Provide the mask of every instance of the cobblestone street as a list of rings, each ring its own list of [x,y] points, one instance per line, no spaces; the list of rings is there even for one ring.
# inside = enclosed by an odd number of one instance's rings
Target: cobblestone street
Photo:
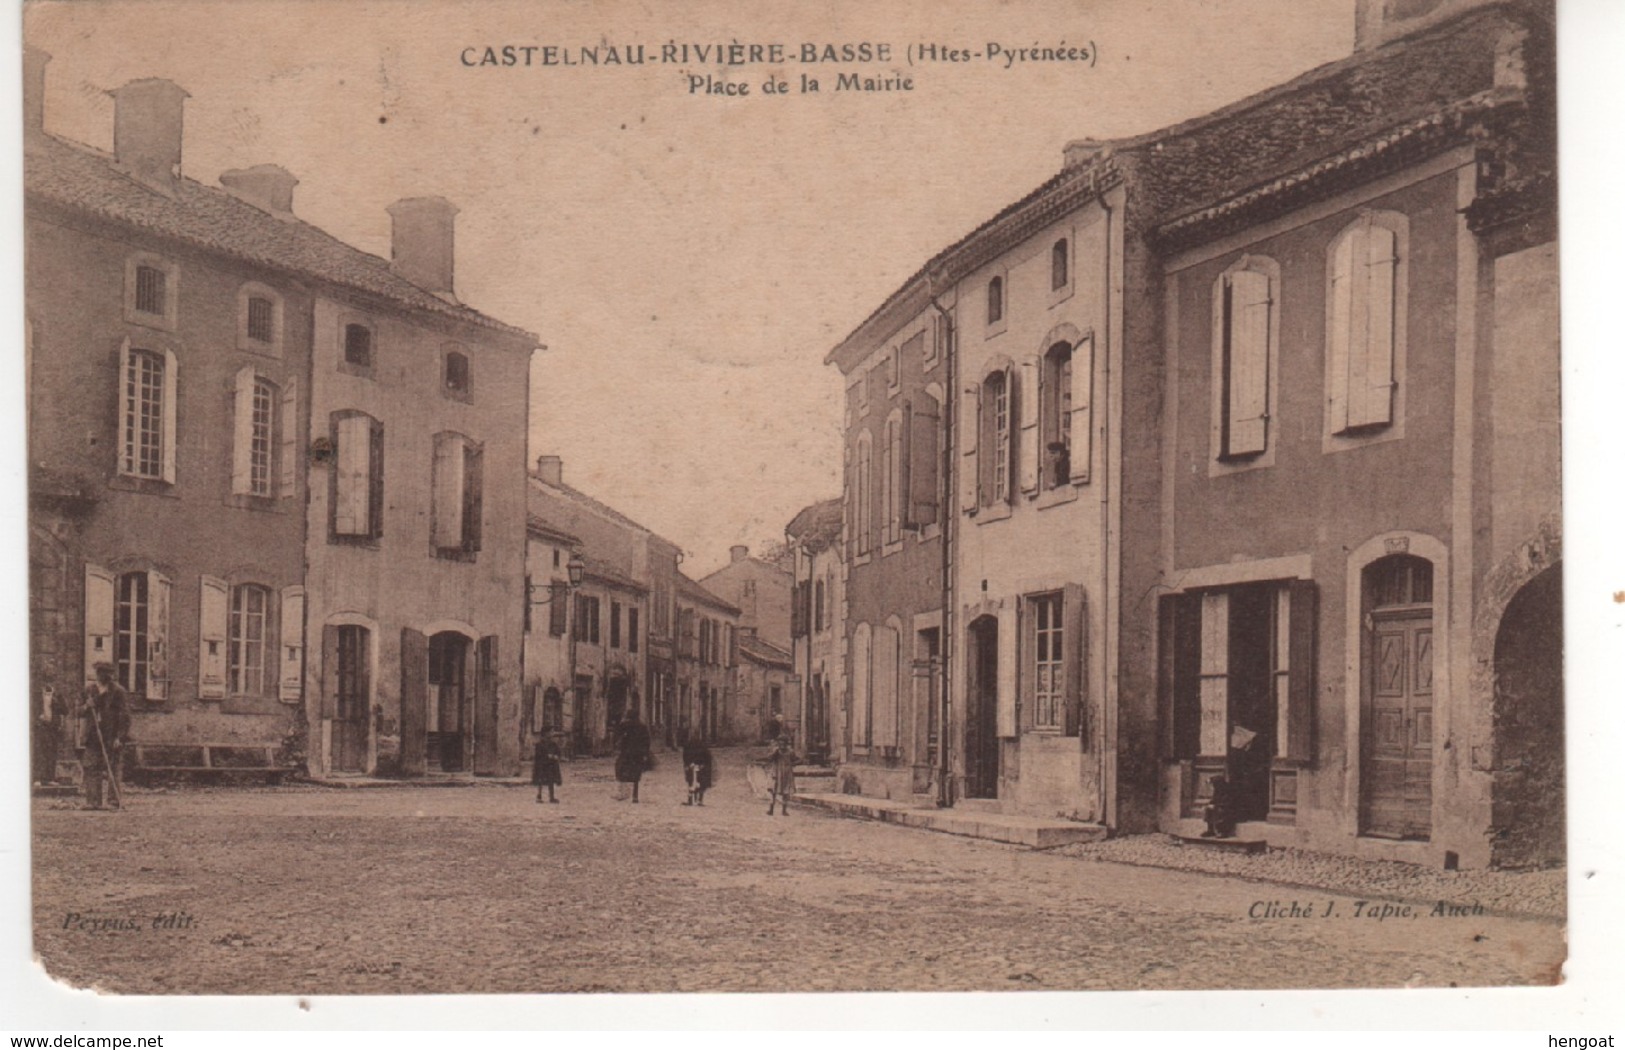
[[[1090,989],[1530,984],[1554,981],[1564,955],[1563,930],[1556,921],[1486,915],[1356,917],[1356,897],[1237,879],[1127,865],[792,811],[769,819],[742,776],[746,752],[723,752],[719,785],[701,809],[685,807],[676,756],[664,751],[638,805],[616,801],[608,762],[567,763],[560,805],[538,805],[528,787],[495,785],[344,790],[316,788],[131,791],[124,813],[80,812],[57,800],[35,800],[35,944],[51,974],[72,984],[126,993],[368,993]],[[1250,918],[1298,903],[1311,917]]]

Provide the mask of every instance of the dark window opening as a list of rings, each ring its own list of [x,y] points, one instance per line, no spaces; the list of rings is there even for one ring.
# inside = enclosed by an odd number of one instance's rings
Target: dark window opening
[[[136,273],[135,307],[137,311],[163,317],[166,313],[166,274],[162,269],[138,264]]]
[[[350,324],[345,327],[344,358],[346,363],[360,367],[370,367],[372,363],[373,345],[373,337],[370,329],[360,324]]]
[[[264,343],[274,342],[274,308],[271,300],[261,297],[252,297],[248,299],[246,324],[248,337],[253,340]]]

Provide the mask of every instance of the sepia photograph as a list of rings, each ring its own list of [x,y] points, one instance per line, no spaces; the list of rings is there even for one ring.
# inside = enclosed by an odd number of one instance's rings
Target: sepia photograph
[[[1301,0],[753,4],[460,0],[30,0],[20,11],[27,525],[28,852],[32,958],[51,985],[113,997],[1459,989],[1562,984],[1570,923],[1557,145],[1557,12],[1554,0]]]

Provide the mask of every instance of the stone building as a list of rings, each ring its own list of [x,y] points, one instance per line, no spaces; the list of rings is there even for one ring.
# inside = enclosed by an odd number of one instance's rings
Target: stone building
[[[747,545],[730,546],[730,563],[699,580],[707,590],[740,609],[739,627],[753,630],[759,638],[786,651],[790,647],[792,574],[784,567],[751,555]]]
[[[30,380],[36,682],[78,691],[95,662],[108,658],[139,702],[131,735],[145,746],[268,745],[317,772],[513,771],[517,763],[519,613],[510,585],[523,569],[523,439],[530,353],[537,340],[459,303],[452,291],[452,211],[438,197],[396,203],[392,263],[348,247],[293,215],[294,176],[270,164],[224,173],[215,189],[181,174],[184,89],[164,80],[137,80],[115,92],[114,153],[103,154],[44,132],[44,55],[29,58],[27,159]]]
[[[799,512],[786,528],[786,538],[793,558],[792,635],[792,674],[799,680],[800,710],[796,713],[794,743],[798,752],[814,763],[828,762],[831,752],[831,715],[837,708],[836,699],[844,695],[844,621],[841,582],[844,572],[841,551],[843,502],[839,497],[810,505]]]
[[[828,357],[848,378],[845,548],[848,787],[896,796],[902,789],[886,765],[918,764],[906,733],[887,756],[905,668],[892,636],[940,622],[951,679],[944,802],[1097,821],[1114,830],[1192,831],[1219,775],[1235,787],[1243,834],[1285,844],[1450,866],[1544,864],[1561,860],[1562,738],[1553,70],[1550,5],[1456,0],[1411,4],[1359,4],[1355,54],[1211,114],[1134,138],[1069,144],[1059,173],[929,261]],[[935,371],[944,378],[949,512],[910,536],[900,498],[914,467],[907,421]],[[945,529],[947,578],[931,578],[921,553]]]
[[[738,664],[738,619],[741,611],[686,575],[679,573],[674,590],[676,641],[672,736],[679,743],[690,733],[697,733],[710,744],[741,743],[756,736],[754,717],[747,719],[740,703],[735,672]]]

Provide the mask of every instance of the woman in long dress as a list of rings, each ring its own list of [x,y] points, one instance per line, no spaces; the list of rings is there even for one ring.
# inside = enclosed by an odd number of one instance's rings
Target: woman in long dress
[[[636,804],[639,800],[639,786],[642,774],[653,766],[650,731],[638,718],[635,709],[629,711],[621,726],[615,766],[616,781],[631,784],[631,801]]]

